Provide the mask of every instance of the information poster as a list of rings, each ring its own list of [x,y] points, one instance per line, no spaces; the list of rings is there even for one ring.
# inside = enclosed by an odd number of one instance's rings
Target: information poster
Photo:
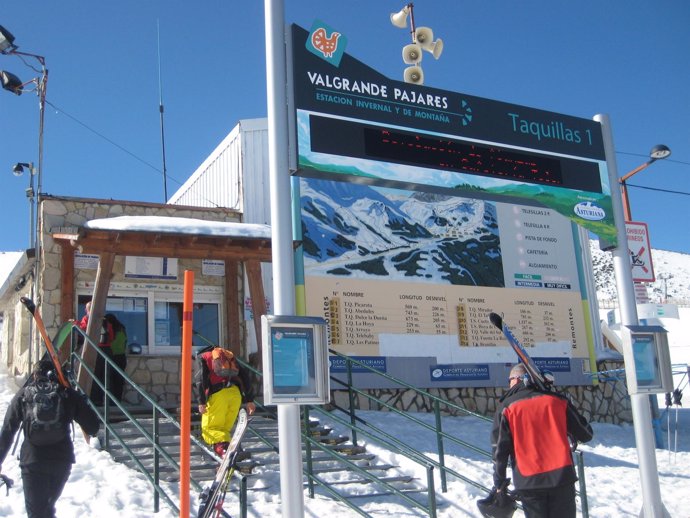
[[[314,362],[313,354],[314,344],[313,330],[306,328],[302,329],[274,327],[271,331],[273,374],[273,389],[276,394],[316,393],[315,383]]]
[[[306,314],[325,317],[332,349],[369,361],[365,362],[419,387],[505,386],[507,372],[518,359],[501,334],[489,321],[490,312],[500,313],[538,365],[554,371],[558,384],[591,384],[592,324],[577,224],[609,241],[617,240],[601,128],[596,121],[391,80],[345,53],[345,48],[320,48],[321,36],[337,30],[316,22],[310,31],[292,27],[295,139],[297,143],[296,222],[296,239],[301,243],[295,280],[303,286]],[[357,386],[374,388],[386,382],[358,371]],[[333,357],[331,369],[343,370]]]

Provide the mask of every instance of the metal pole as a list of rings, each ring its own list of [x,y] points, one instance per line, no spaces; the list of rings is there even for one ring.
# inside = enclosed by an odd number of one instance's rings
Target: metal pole
[[[592,118],[601,124],[610,183],[614,216],[616,224],[618,245],[612,252],[622,325],[638,325],[638,319],[626,233],[624,213],[620,190],[612,187],[619,183],[612,132],[608,114],[597,114]],[[661,500],[654,439],[648,396],[641,394],[630,394],[631,406],[637,449],[642,491],[643,508],[640,516],[647,518],[670,517]],[[623,361],[632,362],[634,358],[625,357]]]
[[[276,315],[295,315],[294,262],[292,244],[292,219],[288,154],[288,124],[287,77],[285,49],[284,0],[265,0],[265,21],[266,63],[270,198],[272,239],[273,286]],[[302,464],[299,409],[299,405],[279,404],[278,409],[281,496],[283,518],[302,518],[304,514],[302,479]]]

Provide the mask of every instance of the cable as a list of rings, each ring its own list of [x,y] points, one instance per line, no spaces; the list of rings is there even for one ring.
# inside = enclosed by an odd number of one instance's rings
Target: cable
[[[119,149],[144,164],[156,171],[162,174],[163,172],[155,166],[131,152],[125,148],[91,127],[81,121],[75,117],[58,107],[54,104],[46,100],[46,103],[52,107],[57,111],[65,115],[80,125]],[[183,185],[179,182],[180,185]]]
[[[690,195],[690,193],[688,192],[670,190],[650,187],[632,184],[626,183],[627,187],[632,187],[649,190],[662,192],[675,194],[686,195]]]
[[[141,158],[96,130],[92,128],[72,115],[57,106],[49,101],[45,100],[46,104],[50,106],[60,113],[65,115],[72,120],[93,133],[132,157],[142,163],[159,173],[165,175],[165,173],[152,164]],[[214,207],[219,208],[221,207],[215,202],[204,197],[205,200]],[[171,176],[166,175],[172,180],[180,186],[184,183]]]
[[[632,156],[640,157],[645,159],[649,159],[649,155],[647,154],[632,153],[628,152],[616,151],[616,154]],[[662,160],[665,162],[670,162],[685,165],[689,165],[690,167],[690,162],[687,162],[669,158],[666,158]]]

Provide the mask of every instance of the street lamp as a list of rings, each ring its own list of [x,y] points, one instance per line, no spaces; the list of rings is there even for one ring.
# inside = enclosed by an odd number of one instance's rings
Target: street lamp
[[[30,297],[40,303],[41,294],[38,289],[38,282],[41,270],[41,241],[39,237],[40,221],[40,210],[36,210],[36,224],[33,223],[34,205],[33,179],[34,173],[37,177],[37,194],[39,199],[42,191],[44,118],[48,77],[48,70],[43,56],[19,51],[18,46],[14,44],[15,37],[4,27],[0,26],[0,55],[15,55],[27,66],[41,75],[24,84],[15,76],[7,72],[0,73],[0,81],[3,88],[17,95],[21,94],[25,85],[32,83],[36,85],[35,90],[39,100],[38,153],[37,167],[33,169],[33,164],[28,164],[30,170],[30,184],[26,194],[30,201],[32,234],[30,242],[34,251],[33,280]],[[30,319],[28,357],[29,365],[32,365],[35,338],[33,328],[33,321]],[[40,69],[28,64],[24,57],[34,58],[40,64]],[[28,165],[21,162],[22,168]]]
[[[34,177],[36,173],[33,163],[18,163],[13,166],[12,172],[15,176],[19,177],[23,175],[24,169],[27,169],[29,173],[29,184],[26,190],[25,189],[26,196],[29,202],[29,214],[30,218],[29,233],[29,248],[34,248],[36,235],[34,228],[34,198],[35,194],[34,187]]]
[[[639,172],[646,168],[657,160],[664,159],[671,155],[671,150],[666,146],[662,144],[653,147],[650,152],[650,160],[639,166],[626,174],[619,179],[620,184],[625,218],[627,222],[632,221],[626,181]]]

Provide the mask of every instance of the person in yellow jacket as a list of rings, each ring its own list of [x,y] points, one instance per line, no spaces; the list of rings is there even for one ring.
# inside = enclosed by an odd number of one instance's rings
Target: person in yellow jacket
[[[194,373],[199,412],[202,416],[201,423],[202,439],[208,444],[212,445],[214,451],[218,456],[222,457],[227,449],[230,437],[230,432],[234,424],[242,404],[246,403],[247,412],[251,415],[255,410],[251,385],[248,371],[240,367],[231,351],[220,347],[215,347],[197,355]]]

